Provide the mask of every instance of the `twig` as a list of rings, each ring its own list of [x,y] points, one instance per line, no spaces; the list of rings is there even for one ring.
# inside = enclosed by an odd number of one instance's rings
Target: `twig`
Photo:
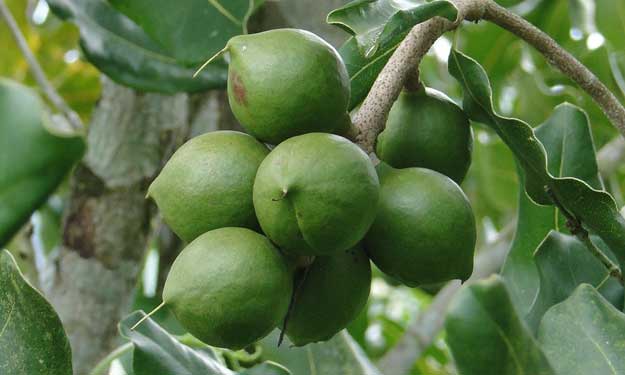
[[[625,109],[611,91],[586,67],[548,35],[524,19],[491,0],[486,0],[486,10],[483,16],[484,19],[490,21],[511,32],[535,48],[544,55],[549,63],[558,69],[574,81],[593,98],[623,137],[625,137]]]
[[[610,276],[617,279],[621,285],[625,285],[624,279],[619,267],[606,256],[592,241],[588,235],[588,232],[584,230],[582,236],[578,235],[577,237],[588,249],[594,256],[600,260],[602,264],[606,267]]]
[[[545,56],[549,62],[580,85],[600,106],[621,134],[625,136],[625,110],[611,92],[584,66],[546,34],[518,16],[501,7],[491,0],[452,0],[460,12],[456,21],[452,23],[440,18],[434,18],[415,26],[393,54],[375,82],[353,120],[358,132],[355,140],[366,152],[373,152],[377,136],[384,128],[389,111],[409,77],[436,40],[445,32],[455,29],[464,20],[476,21],[482,19],[486,19],[512,32],[533,46]],[[446,285],[434,299],[429,309],[411,325],[396,347],[384,356],[379,362],[381,368],[398,370],[400,374],[406,371],[429,345],[441,328],[446,309],[453,296],[460,287],[459,283],[450,282]],[[485,273],[477,260],[474,274],[469,282],[479,278],[479,274]],[[609,263],[608,269],[612,275],[622,281],[622,276],[615,264],[613,268]],[[597,250],[603,255],[593,244],[591,251]]]
[[[458,9],[458,18],[454,23],[437,17],[415,26],[399,46],[377,78],[359,110],[354,117],[354,124],[358,130],[355,140],[366,152],[373,152],[377,136],[384,128],[388,113],[406,81],[410,72],[418,66],[421,60],[437,39],[445,32],[455,29],[464,20],[476,21],[482,19],[488,20],[513,33],[531,45],[544,55],[550,64],[557,68],[574,81],[594,99],[618,131],[625,137],[625,109],[618,100],[601,82],[596,76],[548,35],[519,16],[500,6],[492,0],[452,0]]]
[[[0,14],[5,21],[12,35],[25,58],[32,73],[37,83],[50,101],[63,115],[68,123],[75,132],[83,133],[85,129],[80,117],[71,109],[47,79],[43,70],[30,49],[26,40],[10,10],[6,5],[4,0],[0,0]]]
[[[485,0],[452,0],[458,11],[458,17],[454,23],[440,17],[436,17],[417,25],[412,29],[393,54],[377,78],[359,110],[354,117],[354,123],[359,132],[356,138],[357,143],[368,153],[373,152],[377,136],[383,129],[389,112],[394,102],[400,93],[410,73],[417,67],[424,56],[434,43],[444,32],[455,29],[464,20],[480,20],[485,10]]]
[[[566,225],[572,234],[576,236],[578,240],[584,244],[587,248],[606,268],[610,276],[613,277],[619,281],[621,285],[625,285],[625,282],[623,276],[619,267],[606,256],[604,252],[599,249],[592,241],[587,230],[583,227],[582,222],[565,208],[561,203],[552,189],[546,187],[546,192],[550,197],[554,205],[560,210],[567,220]]]

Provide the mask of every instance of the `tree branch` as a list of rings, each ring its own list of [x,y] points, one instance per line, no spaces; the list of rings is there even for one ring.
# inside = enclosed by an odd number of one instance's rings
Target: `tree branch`
[[[624,279],[620,269],[607,255],[594,244],[590,238],[587,230],[583,226],[581,221],[574,215],[567,210],[561,203],[553,191],[549,187],[545,190],[554,204],[566,218],[566,226],[577,239],[584,244],[591,253],[594,256],[605,266],[610,276],[616,278],[621,285],[625,285]]]
[[[415,26],[393,54],[375,82],[353,120],[357,133],[353,138],[366,152],[373,153],[377,136],[384,128],[389,111],[408,79],[432,45],[444,32],[456,29],[463,20],[476,21],[480,19],[486,19],[515,34],[533,46],[546,57],[550,64],[556,67],[573,80],[593,98],[623,136],[625,136],[625,110],[615,97],[600,81],[596,76],[546,34],[520,17],[500,6],[491,0],[452,0],[459,11],[458,19],[452,23],[440,18],[434,18]],[[416,319],[396,346],[379,361],[380,368],[392,369],[394,373],[406,373],[414,362],[431,343],[442,326],[446,310],[451,300],[461,285],[456,282],[449,282],[435,297],[429,309]],[[478,256],[471,282],[491,273],[486,265],[494,262],[486,262]],[[610,267],[610,274],[622,281],[622,277],[618,268]],[[499,247],[501,263],[505,257],[507,247]]]
[[[464,20],[477,20],[481,18],[485,10],[485,0],[452,0],[458,10],[458,16],[456,22],[450,22],[445,19],[437,17],[417,25],[412,29],[393,54],[377,78],[359,110],[354,117],[353,121],[358,131],[355,140],[368,153],[373,152],[377,136],[384,128],[387,117],[392,105],[400,93],[411,71],[415,69],[436,40],[445,32],[456,28]]]
[[[452,0],[458,9],[458,18],[454,23],[437,17],[415,26],[401,43],[377,78],[365,100],[353,119],[358,134],[352,134],[356,142],[367,152],[373,152],[377,136],[384,128],[389,111],[402,89],[413,69],[418,66],[423,57],[439,37],[444,33],[458,27],[463,20],[477,21],[481,19],[486,19],[511,32],[527,42],[543,54],[551,65],[557,68],[574,81],[593,98],[623,137],[625,137],[625,109],[618,100],[593,73],[545,33],[521,17],[500,6],[491,0]]]
[[[47,79],[43,70],[30,49],[27,42],[10,10],[6,5],[4,0],[0,0],[0,14],[5,21],[12,35],[25,58],[32,73],[36,81],[48,99],[65,118],[67,122],[75,132],[84,133],[85,129],[80,117],[71,109]]]
[[[625,137],[625,109],[611,91],[587,68],[549,36],[526,20],[492,1],[488,0],[485,5],[486,9],[483,18],[509,31],[525,41],[544,55],[548,62],[574,81],[593,98],[623,137]]]

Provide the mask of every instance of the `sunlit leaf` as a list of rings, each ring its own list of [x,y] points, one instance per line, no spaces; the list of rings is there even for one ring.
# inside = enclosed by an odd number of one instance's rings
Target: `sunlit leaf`
[[[225,87],[227,76],[227,69],[224,63],[215,63],[205,68],[197,77],[193,78],[194,68],[181,65],[174,57],[166,52],[139,27],[128,18],[116,10],[106,0],[48,0],[51,9],[59,16],[76,24],[80,30],[82,48],[88,60],[104,73],[119,83],[141,90],[174,93],[180,91],[199,91],[208,89]]]

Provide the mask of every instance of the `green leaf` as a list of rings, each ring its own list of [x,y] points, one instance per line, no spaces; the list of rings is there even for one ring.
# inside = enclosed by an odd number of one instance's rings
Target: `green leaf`
[[[186,345],[170,334],[150,318],[146,319],[133,330],[130,328],[146,315],[141,310],[132,313],[119,323],[120,334],[131,341],[134,346],[132,358],[133,375],[175,374],[180,375],[233,375],[238,374],[227,368],[215,351],[210,347],[189,335],[191,339],[186,340],[194,343],[191,347]],[[239,373],[243,375],[291,375],[289,371],[281,365],[270,362],[265,362]]]
[[[249,369],[245,371],[241,372],[241,375],[289,375],[292,373],[288,369],[276,363],[270,362],[264,362]]]
[[[422,1],[408,0],[400,2],[388,0],[357,0],[329,13],[327,19],[328,23],[341,27],[353,35],[361,53],[366,58],[370,58],[375,54],[380,46],[391,46],[402,40],[413,26],[435,16],[442,16],[453,22],[457,16],[457,10],[451,2],[444,0],[438,0],[427,3]]]
[[[0,160],[0,247],[5,246],[12,236],[28,219],[34,210],[41,206],[59,185],[77,160],[82,157],[85,147],[84,141],[78,137],[65,137],[52,134],[44,126],[48,120],[44,112],[43,104],[37,95],[26,87],[12,81],[0,79],[0,149],[2,153]]]
[[[195,350],[181,343],[151,319],[147,319],[133,330],[129,329],[145,315],[143,312],[134,312],[121,321],[119,326],[120,334],[134,343],[133,370],[136,375],[170,374],[185,375],[205,374],[210,375],[233,375],[234,373],[218,361],[215,353],[207,346],[205,351]]]
[[[537,296],[531,307],[530,312],[526,320],[533,331],[536,332],[544,313],[552,306],[565,300],[582,283],[591,284],[614,304],[622,304],[623,288],[616,279],[612,278],[603,264],[591,254],[587,248],[575,237],[557,232],[551,231],[535,252],[535,257],[540,279],[540,288]],[[609,249],[603,248],[602,250],[609,254]],[[595,242],[599,243],[601,241],[595,238]]]
[[[555,177],[574,177],[585,182],[591,187],[597,190],[603,189],[603,183],[600,178],[590,126],[586,113],[580,108],[568,103],[564,103],[556,107],[553,113],[545,123],[534,129],[536,137],[545,148],[547,157],[548,172]]]
[[[548,170],[553,175],[559,177],[573,177],[581,179],[593,187],[599,189],[603,186],[599,176],[592,137],[587,117],[581,109],[566,103],[556,107],[553,113],[547,121],[535,129],[535,136],[546,148]],[[515,237],[503,269],[503,274],[508,283],[511,296],[516,308],[523,317],[528,313],[539,289],[539,276],[534,260],[534,251],[552,229],[564,229],[564,223],[554,207],[538,206],[528,198],[527,194],[522,188],[519,192],[519,211]],[[526,179],[521,170],[519,176],[522,183]]]
[[[345,63],[351,80],[351,94],[350,109],[352,109],[364,99],[376,78],[396,48],[415,25],[437,16],[441,16],[453,21],[457,16],[457,10],[453,4],[445,0],[438,0],[427,3],[411,0],[403,1],[401,6],[390,0],[357,0],[330,13],[327,21],[337,25],[357,36],[351,38],[338,50]]]
[[[293,347],[286,337],[280,348],[276,346],[280,331],[276,330],[260,342],[263,352],[263,359],[274,361],[287,367],[295,375],[339,374],[344,375],[381,375],[380,371],[370,362],[360,348],[346,331],[342,331],[328,341],[320,343],[309,344],[302,347]]]
[[[164,0],[108,0],[111,4],[134,21],[154,40],[164,47],[165,51],[179,61],[186,65],[199,65],[220,51],[231,37],[247,32],[246,25],[255,5],[253,0],[230,0],[226,1],[212,0],[180,0],[176,1]]]
[[[551,361],[558,374],[567,375],[608,374],[625,374],[625,316],[601,296],[591,285],[581,284],[567,300],[551,308],[545,315],[539,327],[538,338],[546,355]]]
[[[472,120],[483,123],[493,128],[513,152],[524,171],[526,191],[533,201],[539,204],[552,205],[551,199],[546,190],[550,190],[564,208],[579,219],[586,228],[602,238],[618,258],[621,267],[625,266],[625,219],[620,214],[613,199],[608,193],[594,189],[582,180],[569,177],[554,177],[547,169],[547,159],[543,146],[534,134],[532,128],[521,120],[501,117],[494,112],[492,101],[492,92],[488,78],[482,67],[474,60],[452,49],[449,59],[449,71],[461,84],[465,91],[463,105],[465,111]]]
[[[61,18],[70,20],[80,28],[81,46],[88,60],[109,77],[121,84],[141,90],[168,93],[183,91],[195,92],[215,88],[225,88],[227,77],[227,68],[223,62],[212,64],[204,69],[197,77],[193,78],[194,69],[182,65],[171,55],[166,52],[139,27],[128,18],[116,10],[106,0],[49,0],[48,3],[53,11]]]
[[[552,367],[526,326],[519,318],[513,306],[502,278],[495,276],[464,287],[456,295],[449,308],[445,324],[447,335],[447,341],[460,373],[464,375],[514,375],[521,374],[544,375],[554,374]]]
[[[6,250],[1,250],[0,255],[0,319],[0,373],[15,375],[72,375],[71,349],[59,317],[43,296],[26,281],[18,268],[11,254]]]

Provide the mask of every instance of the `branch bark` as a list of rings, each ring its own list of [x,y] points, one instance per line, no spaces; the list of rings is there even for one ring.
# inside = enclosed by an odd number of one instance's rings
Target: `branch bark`
[[[425,55],[437,39],[445,33],[458,27],[463,20],[479,20],[485,11],[484,0],[452,0],[458,9],[458,16],[456,22],[450,22],[445,19],[437,17],[415,26],[401,43],[393,54],[384,68],[378,76],[365,100],[353,119],[354,125],[359,130],[355,138],[357,143],[368,153],[373,153],[377,136],[384,128],[387,117],[392,105],[400,93],[411,71],[417,67]]]
[[[625,109],[618,100],[593,73],[549,36],[519,16],[498,5],[492,0],[452,0],[458,9],[458,18],[454,23],[437,17],[415,26],[395,51],[382,71],[378,76],[365,100],[353,119],[357,132],[354,136],[355,141],[367,152],[373,153],[377,136],[384,128],[389,111],[404,86],[411,71],[417,67],[425,54],[442,34],[458,27],[463,20],[475,21],[486,19],[513,33],[531,45],[544,55],[549,63],[560,70],[575,82],[593,98],[623,137],[625,137]]]
[[[486,10],[484,14],[484,19],[494,23],[518,36],[543,54],[549,63],[574,81],[593,98],[623,137],[625,137],[625,109],[613,93],[586,67],[548,35],[521,17],[492,1],[488,0],[486,4]]]
[[[24,56],[33,75],[36,81],[48,99],[64,117],[67,124],[77,133],[83,133],[85,129],[80,117],[72,110],[48,80],[42,68],[29,47],[27,42],[10,10],[7,6],[4,0],[0,0],[0,15],[5,21],[20,50]]]

